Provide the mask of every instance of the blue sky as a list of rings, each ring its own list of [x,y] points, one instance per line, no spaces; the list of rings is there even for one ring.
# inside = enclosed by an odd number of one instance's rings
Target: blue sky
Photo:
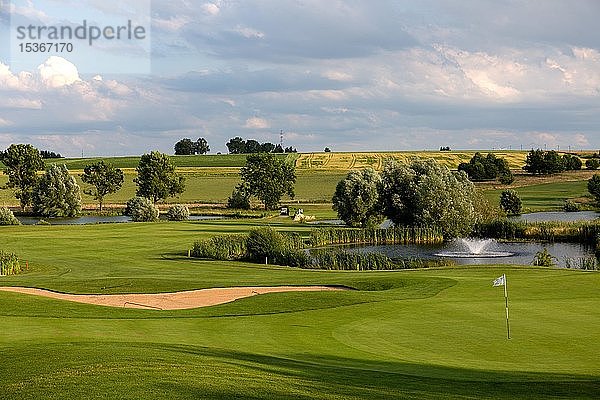
[[[338,151],[428,149],[450,146],[456,149],[527,148],[600,149],[600,35],[596,34],[600,11],[600,1],[517,0],[329,1],[312,0],[234,1],[130,1],[127,8],[113,7],[118,1],[85,0],[1,1],[0,38],[5,44],[0,52],[0,148],[16,142],[27,142],[68,155],[114,155],[137,154],[155,149],[170,152],[177,139],[205,137],[214,152],[226,150],[225,143],[233,136],[278,142],[280,129],[285,131],[285,143],[304,151],[320,151],[326,146]],[[11,56],[5,41],[11,36],[10,20],[41,24],[64,22],[79,24],[84,18],[103,25],[131,19],[151,26],[151,44],[146,48],[125,43],[96,46],[70,54],[40,55],[31,59]],[[149,70],[142,68],[148,60]]]

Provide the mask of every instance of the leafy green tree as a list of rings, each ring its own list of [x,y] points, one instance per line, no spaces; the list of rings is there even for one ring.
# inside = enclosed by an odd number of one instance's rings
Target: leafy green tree
[[[589,193],[593,195],[598,202],[600,202],[600,174],[594,174],[592,178],[588,180],[587,186]]]
[[[185,178],[178,175],[175,171],[175,167],[168,155],[157,151],[153,151],[142,156],[136,170],[138,176],[134,180],[138,187],[136,192],[136,196],[144,197],[149,199],[156,203],[170,197],[183,193],[185,189]]]
[[[246,141],[245,146],[245,153],[248,154],[260,153],[261,151],[261,144],[257,141],[253,139],[250,139]]]
[[[500,200],[500,206],[507,214],[512,215],[517,215],[521,214],[522,208],[522,202],[519,196],[516,191],[512,190],[505,190],[501,193]]]
[[[294,197],[294,185],[296,181],[295,169],[293,165],[287,163],[282,159],[277,157],[270,153],[255,154],[248,155],[246,161],[246,166],[241,169],[241,174],[242,182],[247,185],[248,193],[258,198],[264,205],[267,210],[275,209],[284,194]]]
[[[4,207],[0,207],[0,225],[20,225],[20,221],[15,217],[12,211],[8,208]]]
[[[595,170],[599,168],[600,166],[600,160],[596,158],[593,158],[586,160],[585,166],[586,164],[586,169],[591,170]]]
[[[493,180],[502,177],[507,177],[512,175],[508,163],[504,158],[498,157],[494,153],[489,153],[485,156],[478,152],[477,152],[468,163],[463,163],[459,164],[458,169],[460,171],[464,171],[469,177],[470,181],[478,181]]]
[[[74,177],[70,175],[66,166],[54,164],[47,169],[45,174],[40,178],[33,192],[33,210],[36,214],[48,217],[75,217],[81,210],[81,196],[80,189]]]
[[[563,161],[564,169],[568,171],[570,171],[581,170],[582,166],[582,162],[580,158],[571,154],[564,154],[563,157]]]
[[[100,211],[102,211],[104,198],[106,196],[115,193],[121,189],[124,181],[124,176],[123,171],[101,160],[93,164],[86,165],[84,169],[84,173],[80,176],[83,182],[94,187],[91,189],[84,189],[84,193],[93,197],[99,204]]]
[[[38,150],[30,144],[13,144],[2,154],[2,161],[6,167],[4,173],[9,176],[7,186],[10,188],[16,188],[15,197],[20,200],[21,209],[24,210],[26,206],[31,204],[33,191],[37,183],[38,179],[37,172],[44,169],[44,163]]]
[[[188,138],[184,138],[177,142],[174,147],[175,151],[175,155],[194,155],[196,150],[196,145],[192,140]]]
[[[211,150],[205,138],[200,138],[195,142],[194,147],[195,145],[194,150],[195,154],[199,154],[202,155],[207,153]]]
[[[350,172],[345,179],[341,180],[337,185],[335,193],[332,200],[333,204],[333,208],[341,219],[349,226],[358,226],[365,227],[377,225],[382,222],[383,217],[379,209],[379,187],[381,183],[381,177],[375,170],[368,168],[363,170]]]
[[[436,226],[440,228],[446,238],[450,238],[468,235],[479,218],[473,203],[476,196],[474,185],[464,172],[453,173],[446,167],[439,164],[433,159],[427,160],[414,160],[409,164],[400,164],[393,161],[387,163],[381,175],[382,179],[380,190],[380,197],[383,214],[398,225],[415,226]]]
[[[246,153],[246,142],[240,137],[237,137],[230,139],[228,143],[226,143],[226,145],[230,154],[242,154]]]
[[[552,174],[564,171],[565,169],[565,163],[563,158],[555,151],[544,151],[540,149],[534,150],[532,149],[528,155],[526,161],[526,165],[522,168],[526,171],[533,174]]]

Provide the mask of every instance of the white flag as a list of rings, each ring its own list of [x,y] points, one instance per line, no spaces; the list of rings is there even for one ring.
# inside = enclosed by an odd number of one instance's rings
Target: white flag
[[[493,281],[493,287],[502,286],[506,285],[505,284],[505,275],[503,275],[497,278]]]

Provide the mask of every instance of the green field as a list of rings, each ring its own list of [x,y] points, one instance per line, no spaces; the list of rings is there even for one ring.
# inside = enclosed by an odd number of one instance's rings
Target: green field
[[[266,221],[237,221],[79,226],[40,226],[2,227],[2,249],[18,252],[31,266],[30,272],[14,277],[0,277],[0,285],[24,285],[74,293],[159,292],[188,289],[247,285],[312,284],[339,284],[359,289],[345,292],[268,294],[209,308],[170,312],[116,309],[0,292],[0,398],[13,399],[115,398],[128,399],[246,398],[251,399],[295,398],[310,399],[406,398],[423,399],[454,398],[503,399],[600,398],[600,365],[596,360],[600,349],[600,274],[526,267],[477,267],[397,272],[347,272],[311,271],[243,263],[191,260],[182,256],[193,240],[215,234],[241,232]],[[504,272],[509,277],[513,339],[505,340],[503,289],[491,287],[491,281]],[[304,227],[267,220],[278,229],[306,232]]]
[[[568,182],[557,182],[518,187],[514,189],[519,195],[523,203],[524,211],[536,211],[561,210],[565,200],[589,196],[587,189],[587,181],[570,181]],[[488,197],[494,204],[498,204],[501,190],[490,190],[485,192]]]

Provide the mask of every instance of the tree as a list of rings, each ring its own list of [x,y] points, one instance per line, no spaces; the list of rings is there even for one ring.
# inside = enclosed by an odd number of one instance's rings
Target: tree
[[[273,144],[269,142],[265,142],[265,143],[260,144],[260,148],[259,152],[265,153],[269,153],[274,152],[274,151],[276,148],[277,147]]]
[[[294,196],[294,185],[296,181],[295,169],[293,165],[287,163],[283,160],[269,153],[248,155],[246,159],[246,166],[241,169],[241,174],[242,182],[247,185],[248,193],[258,198],[264,205],[267,210],[276,208],[282,196],[286,194],[293,198]]]
[[[526,161],[526,165],[522,168],[526,171],[533,174],[552,174],[564,171],[565,167],[564,159],[555,151],[544,151],[540,149],[534,150],[532,149],[528,155]]]
[[[228,199],[227,204],[227,208],[234,209],[240,209],[249,210],[251,207],[250,196],[250,191],[248,185],[243,183],[236,185],[236,186],[231,195]]]
[[[297,153],[297,149],[290,146],[288,147],[286,147],[284,151],[286,153]]]
[[[353,171],[348,174],[346,178],[340,181],[337,185],[335,193],[332,200],[333,204],[333,208],[341,219],[349,226],[359,226],[364,227],[375,226],[381,223],[383,219],[379,209],[379,194],[378,190],[381,183],[381,178],[375,170],[368,168],[361,171]]]
[[[124,181],[124,176],[123,171],[101,160],[99,162],[85,166],[84,170],[84,174],[80,175],[83,182],[93,186],[93,189],[84,189],[84,193],[93,197],[99,204],[100,211],[102,212],[104,196],[115,193],[121,189]]]
[[[6,167],[4,172],[9,177],[7,185],[10,188],[16,188],[15,197],[20,200],[21,209],[24,210],[27,205],[31,204],[32,194],[38,180],[37,171],[44,170],[44,163],[38,150],[30,144],[13,144],[3,153],[2,160]]]
[[[594,174],[592,178],[588,180],[587,186],[589,193],[593,195],[598,202],[600,202],[600,174]]]
[[[33,192],[33,210],[36,214],[48,217],[74,217],[81,211],[81,196],[80,189],[74,177],[70,175],[67,166],[54,164],[49,167],[44,175],[39,180]]]
[[[277,144],[273,150],[272,152],[275,153],[284,153],[284,149],[282,148],[281,144]]]
[[[582,162],[580,158],[576,156],[569,154],[564,154],[563,157],[563,161],[564,169],[568,171],[570,171],[581,170],[582,166]]]
[[[595,170],[599,168],[600,166],[600,160],[599,160],[596,158],[593,158],[586,160],[585,166],[586,164],[586,169],[591,170]]]
[[[175,155],[194,155],[195,153],[196,145],[192,140],[188,138],[184,138],[177,142],[174,147],[175,151]]]
[[[460,171],[464,171],[468,176],[471,181],[478,181],[493,180],[503,176],[510,176],[512,175],[507,161],[503,158],[499,158],[494,153],[489,153],[484,157],[481,153],[477,152],[468,163],[463,163],[459,164],[458,169]]]
[[[226,143],[226,145],[230,154],[242,154],[246,153],[246,142],[240,137],[237,137],[230,139],[228,143]]]
[[[244,153],[249,154],[260,153],[261,151],[261,145],[258,141],[251,139],[250,139],[245,142],[245,149]]]
[[[43,159],[54,159],[63,158],[59,153],[51,152],[53,151],[42,150],[41,152],[40,150],[40,154],[42,158]]]
[[[500,206],[507,214],[512,215],[517,215],[521,214],[522,208],[522,202],[519,196],[516,191],[512,190],[505,190],[501,193],[500,200]]]
[[[331,151],[332,150],[328,147],[325,147],[324,152],[326,153],[330,153]]]
[[[194,150],[195,154],[199,154],[202,155],[207,153],[211,150],[205,138],[199,138],[195,143]]]
[[[153,151],[142,156],[136,170],[138,176],[134,180],[138,187],[136,192],[136,196],[144,197],[152,200],[154,204],[167,198],[183,193],[185,189],[185,178],[177,175],[175,171],[175,167],[168,155],[157,151]]]
[[[476,197],[473,183],[469,181],[467,175],[463,172],[453,173],[446,167],[439,164],[433,159],[427,160],[415,160],[407,165],[392,161],[386,164],[381,176],[380,197],[383,214],[398,225],[415,226],[432,226],[439,227],[446,238],[451,238],[470,234],[474,225],[478,221],[479,217],[476,212],[473,202]]]

